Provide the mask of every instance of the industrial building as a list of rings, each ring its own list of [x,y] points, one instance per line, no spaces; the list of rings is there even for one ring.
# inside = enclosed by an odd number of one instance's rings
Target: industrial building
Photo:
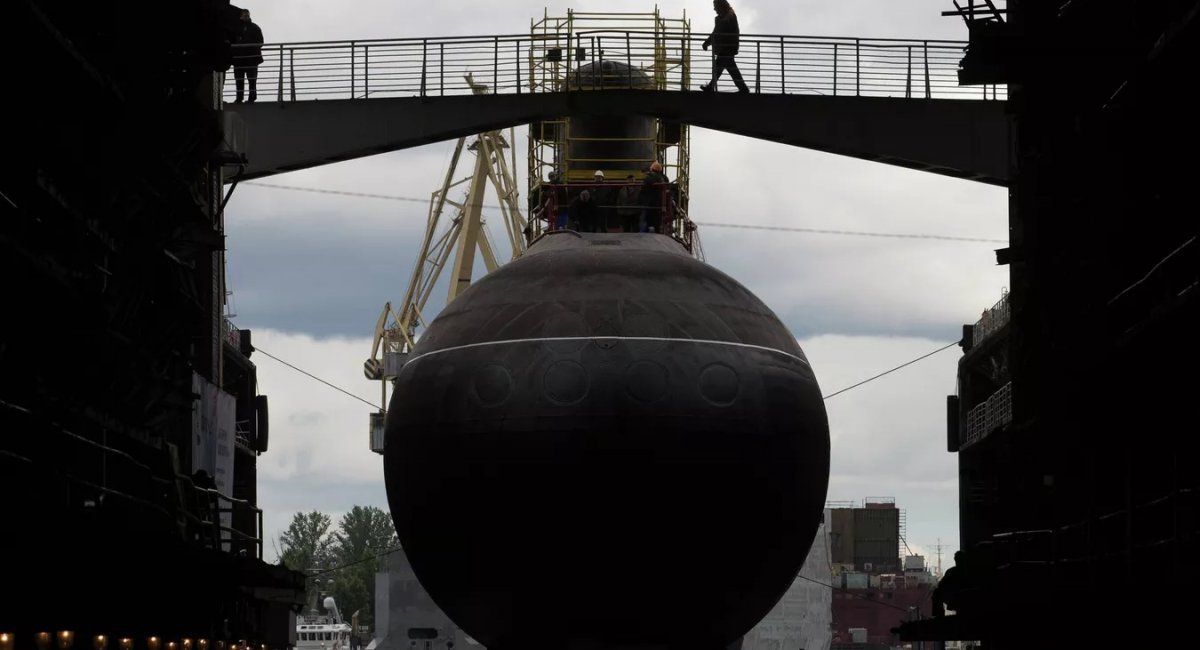
[[[854,570],[870,573],[894,573],[901,570],[901,556],[903,552],[903,511],[897,508],[894,497],[868,497],[859,506],[849,502],[835,502],[830,504],[830,531],[833,563],[850,567]]]
[[[832,578],[831,625],[831,647],[835,649],[861,647],[890,647],[898,640],[894,628],[905,622],[930,617],[932,612],[930,595],[936,578],[926,567],[923,556],[914,554],[906,543],[905,516],[893,497],[869,497],[860,502],[831,502],[827,511]]]
[[[8,87],[21,98],[10,106],[13,123],[0,188],[0,270],[8,306],[0,325],[0,528],[6,566],[0,574],[0,647],[22,649],[81,646],[181,650],[290,644],[290,609],[303,601],[304,576],[263,561],[262,521],[256,494],[258,456],[268,451],[267,397],[258,393],[250,332],[233,329],[224,319],[220,80],[230,61],[226,33],[233,8],[222,2],[96,2],[81,4],[20,0],[5,7],[4,20],[11,34],[20,34],[22,54]]]
[[[948,451],[959,456],[960,541],[965,557],[961,606],[954,617],[903,626],[904,639],[976,639],[991,647],[1114,647],[1133,640],[1140,646],[1191,612],[1200,565],[1194,397],[1198,394],[1200,254],[1194,192],[1198,127],[1191,104],[1179,92],[1200,57],[1200,6],[1195,2],[1041,2],[1011,0],[1002,12],[988,3],[961,12],[971,32],[960,75],[963,83],[1007,83],[1012,127],[1010,245],[997,252],[997,262],[1010,268],[1009,292],[964,329],[957,393],[948,400]]]

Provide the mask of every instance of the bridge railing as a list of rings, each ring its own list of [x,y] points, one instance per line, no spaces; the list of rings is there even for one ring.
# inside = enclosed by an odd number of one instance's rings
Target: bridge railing
[[[286,101],[456,95],[473,94],[473,84],[486,86],[487,92],[509,94],[571,90],[570,79],[584,66],[612,61],[646,74],[653,82],[643,87],[665,90],[695,90],[710,79],[713,62],[711,51],[700,48],[706,34],[605,30],[572,34],[570,38],[553,35],[511,35],[263,44],[263,63],[256,68],[258,101]],[[736,61],[752,93],[960,99],[1007,99],[1005,86],[958,86],[957,74],[967,42],[938,40],[905,40],[742,34]],[[225,74],[224,99],[235,100],[235,70]],[[725,90],[735,89],[726,73],[719,84]],[[235,58],[246,47],[234,46]]]

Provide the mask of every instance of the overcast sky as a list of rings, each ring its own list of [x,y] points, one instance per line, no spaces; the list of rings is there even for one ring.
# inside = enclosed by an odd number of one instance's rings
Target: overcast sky
[[[851,236],[712,228],[701,231],[708,262],[742,282],[777,312],[807,352],[826,395],[958,340],[962,327],[998,300],[1008,280],[1007,269],[994,264],[997,243]],[[363,378],[362,363],[370,353],[370,336],[384,302],[402,300],[425,223],[426,206],[418,202],[313,193],[241,183],[226,212],[231,320],[252,331],[256,347],[376,404],[380,385]],[[691,156],[691,216],[695,221],[1007,240],[1007,191],[1002,188],[693,128]],[[866,497],[892,496],[906,512],[909,546],[936,562],[932,549],[940,539],[945,566],[958,544],[956,456],[945,452],[945,398],[955,391],[955,367],[961,351],[955,347],[827,401],[832,437],[832,471],[828,500],[859,501]],[[368,405],[258,353],[259,391],[269,396],[272,416],[271,450],[260,458],[259,501],[264,508],[269,560],[274,560],[277,536],[296,511],[318,509],[337,517],[355,505],[386,506],[381,458],[368,450]],[[655,4],[617,0],[594,5],[521,1],[421,3],[368,0],[354,1],[242,0],[270,42],[526,33],[532,16],[565,15],[567,7],[597,11],[647,11]],[[954,6],[947,0],[783,0],[770,2],[733,2],[743,33],[966,40],[962,20],[939,15]],[[425,199],[441,185],[453,144],[448,142],[263,179],[261,183]],[[680,17],[686,8],[694,32],[712,29],[711,2],[658,2],[665,17]],[[525,139],[517,130],[518,167],[523,167]]]

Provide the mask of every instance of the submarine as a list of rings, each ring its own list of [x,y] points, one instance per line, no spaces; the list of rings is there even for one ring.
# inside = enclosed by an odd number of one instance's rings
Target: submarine
[[[429,324],[396,377],[386,420],[384,467],[388,499],[397,534],[419,581],[436,604],[472,638],[489,648],[724,648],[736,642],[774,607],[799,573],[820,523],[828,486],[830,454],[828,420],[816,375],[799,343],[771,309],[741,283],[695,256],[683,218],[665,207],[649,232],[626,232],[620,227],[585,233],[553,214],[559,196],[570,200],[589,187],[590,168],[577,166],[552,182],[540,181],[539,205],[550,206],[525,253],[471,285]],[[661,141],[655,118],[572,117],[573,159],[611,159],[606,167],[623,175],[619,160],[655,160]],[[574,82],[584,89],[606,82],[645,83],[635,70],[608,61],[580,66]],[[674,206],[680,188],[669,183],[662,200]],[[624,143],[612,139],[614,133],[635,133]]]

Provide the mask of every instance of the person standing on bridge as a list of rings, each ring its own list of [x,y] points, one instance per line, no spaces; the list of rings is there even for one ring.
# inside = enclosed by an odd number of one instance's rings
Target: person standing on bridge
[[[256,99],[257,67],[263,62],[262,47],[264,41],[262,32],[259,26],[252,21],[249,10],[241,9],[241,25],[233,51],[233,60],[236,89],[236,96],[235,103],[242,103],[243,99],[244,82],[248,79],[249,85],[248,103],[253,103]]]
[[[714,0],[713,6],[716,13],[714,30],[701,46],[706,50],[712,46],[715,59],[712,69],[712,77],[710,83],[700,86],[701,91],[716,92],[717,82],[722,72],[726,69],[741,93],[748,93],[749,89],[745,83],[734,59],[739,50],[740,31],[736,14],[727,0]]]

